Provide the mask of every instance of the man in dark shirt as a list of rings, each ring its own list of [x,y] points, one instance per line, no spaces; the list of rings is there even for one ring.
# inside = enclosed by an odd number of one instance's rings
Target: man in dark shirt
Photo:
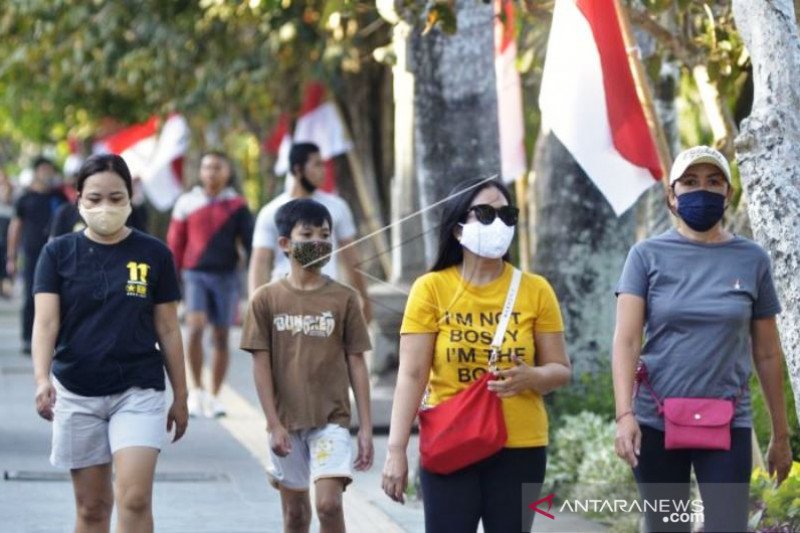
[[[9,276],[13,276],[16,271],[18,251],[22,257],[24,283],[22,319],[22,353],[30,354],[30,349],[34,312],[32,289],[34,273],[39,254],[48,239],[51,220],[58,207],[67,201],[62,191],[56,188],[56,169],[51,160],[39,156],[33,163],[33,181],[26,191],[16,200],[14,207],[14,214],[8,229],[7,269]]]

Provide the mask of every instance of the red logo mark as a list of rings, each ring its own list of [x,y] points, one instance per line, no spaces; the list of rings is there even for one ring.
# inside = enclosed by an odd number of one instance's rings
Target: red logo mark
[[[547,511],[551,509],[553,504],[554,494],[549,494],[548,496],[544,497],[529,505],[530,509],[550,519],[555,520],[555,516],[543,510],[538,508],[539,504],[546,502],[548,503],[548,507]]]

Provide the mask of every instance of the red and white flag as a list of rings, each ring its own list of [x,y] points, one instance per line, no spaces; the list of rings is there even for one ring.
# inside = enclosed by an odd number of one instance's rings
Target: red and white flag
[[[516,67],[517,49],[515,38],[515,30],[513,0],[496,0],[495,7],[497,15],[495,19],[495,67],[498,105],[498,117],[501,163],[501,174],[504,181],[511,182],[523,175],[527,169],[524,140],[524,127],[523,110],[520,75]]]
[[[292,134],[289,130],[289,118],[283,115],[264,145],[269,151],[278,155],[274,170],[276,175],[286,175],[289,170],[289,150],[292,143],[310,142],[319,146],[322,159],[326,162],[326,178],[320,189],[330,191],[335,188],[333,158],[349,151],[352,145],[346,132],[346,128],[333,102],[326,100],[325,86],[318,82],[313,82],[306,86],[302,106]]]
[[[625,48],[614,0],[556,0],[539,98],[543,126],[554,133],[600,190],[618,216],[633,205],[640,195],[663,176],[653,135],[647,123],[642,105],[638,97]]]
[[[171,208],[179,195],[183,192],[182,175],[182,161],[188,147],[190,130],[184,117],[176,113],[167,118],[159,130],[160,119],[154,116],[145,122],[131,126],[101,139],[94,147],[95,153],[115,153],[121,155],[126,162],[133,176],[141,178],[143,187],[148,199],[158,210],[165,211]]]

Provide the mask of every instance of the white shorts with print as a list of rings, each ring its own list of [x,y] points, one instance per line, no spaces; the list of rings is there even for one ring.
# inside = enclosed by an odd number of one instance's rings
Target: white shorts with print
[[[161,449],[167,440],[165,392],[152,389],[131,388],[118,394],[94,397],[83,396],[70,392],[53,377],[56,395],[53,424],[52,449],[50,461],[55,467],[75,469],[110,463],[114,453],[123,448],[139,446]]]
[[[270,448],[270,457],[271,463],[268,469],[268,475],[274,487],[302,491],[309,489],[309,480],[315,482],[323,478],[343,478],[346,486],[353,478],[352,463],[353,459],[349,429],[330,423],[325,426],[310,429],[289,432],[292,451],[285,457],[278,456]]]

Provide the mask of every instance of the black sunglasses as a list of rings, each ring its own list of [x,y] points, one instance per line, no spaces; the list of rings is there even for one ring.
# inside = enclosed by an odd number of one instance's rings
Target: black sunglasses
[[[482,224],[487,225],[491,224],[498,216],[502,222],[508,226],[515,226],[518,221],[519,209],[508,205],[497,208],[487,204],[481,204],[473,206],[468,209],[467,213],[474,212],[477,220]]]

